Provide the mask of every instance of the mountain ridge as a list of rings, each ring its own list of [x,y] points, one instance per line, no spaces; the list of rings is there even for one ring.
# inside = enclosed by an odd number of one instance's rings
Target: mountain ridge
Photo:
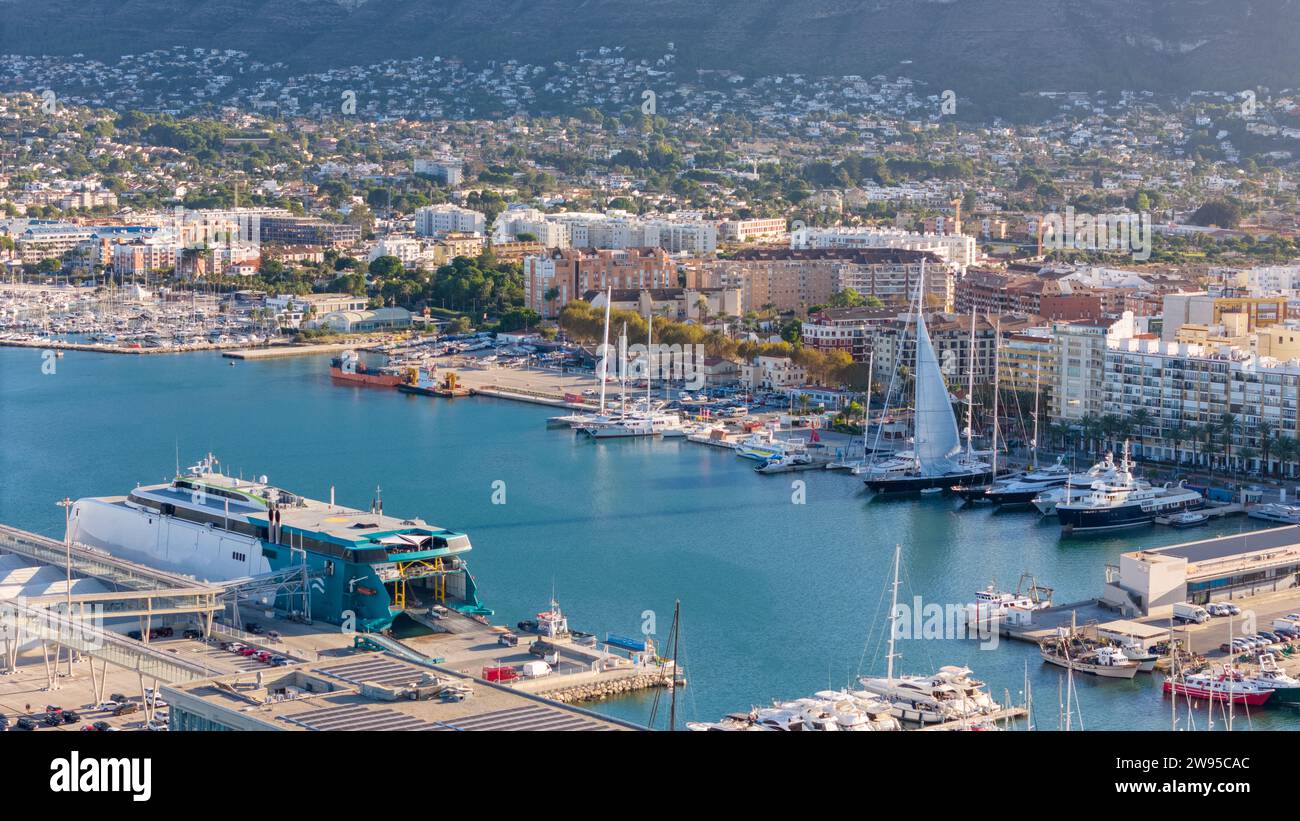
[[[1300,0],[1150,0],[1136,4],[1130,0],[812,0],[795,5],[774,0],[582,0],[505,0],[488,6],[468,0],[372,0],[347,4],[330,0],[3,0],[0,53],[80,55],[102,60],[176,45],[241,50],[264,62],[284,62],[291,71],[310,71],[426,56],[458,57],[471,61],[508,60],[537,64],[573,59],[578,50],[622,46],[634,58],[662,56],[673,42],[677,72],[720,68],[746,74],[849,75],[904,74],[947,88],[978,87],[980,95],[1047,90],[1133,89],[1176,92],[1300,86],[1300,12]]]

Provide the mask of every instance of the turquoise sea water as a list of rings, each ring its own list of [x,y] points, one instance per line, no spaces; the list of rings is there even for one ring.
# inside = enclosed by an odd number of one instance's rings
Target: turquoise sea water
[[[509,625],[544,608],[553,589],[576,629],[637,635],[649,610],[666,638],[676,598],[682,600],[682,658],[691,682],[679,695],[679,718],[704,721],[777,698],[796,698],[884,669],[883,633],[894,544],[902,545],[903,602],[919,594],[926,603],[962,603],[993,579],[1012,586],[1024,569],[1055,589],[1058,604],[1096,596],[1103,584],[1103,566],[1123,551],[1187,540],[1188,535],[1159,527],[1101,539],[1065,540],[1036,514],[962,510],[949,498],[871,501],[855,477],[823,471],[760,477],[731,453],[678,440],[593,442],[544,425],[551,408],[478,398],[451,401],[331,384],[326,360],[319,357],[236,363],[212,354],[125,356],[69,352],[52,375],[42,374],[39,350],[0,349],[0,522],[61,537],[61,497],[123,494],[136,484],[171,478],[179,444],[182,467],[212,450],[228,471],[268,475],[272,482],[315,498],[327,498],[332,484],[340,502],[364,508],[380,485],[387,513],[412,514],[471,534],[471,563],[483,600]],[[1056,727],[1059,671],[1043,665],[1031,645],[1007,642],[989,651],[970,641],[901,641],[901,671],[926,673],[945,663],[967,664],[999,699],[1007,689],[1017,699],[1027,669],[1041,727]],[[1168,728],[1169,707],[1152,676],[1141,675],[1131,683],[1077,677],[1085,728]],[[652,698],[640,696],[598,705],[595,709],[643,722]],[[1271,709],[1254,717],[1255,727],[1300,727],[1298,714]],[[1197,537],[1255,527],[1239,517],[1199,531]],[[793,504],[791,482],[806,482],[806,504]],[[493,505],[493,482],[505,481],[505,505]]]

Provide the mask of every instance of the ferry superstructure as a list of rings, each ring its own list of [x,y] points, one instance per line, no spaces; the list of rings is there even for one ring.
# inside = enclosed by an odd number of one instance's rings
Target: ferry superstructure
[[[470,614],[486,615],[464,557],[471,549],[469,536],[415,519],[386,516],[378,499],[368,511],[310,499],[268,484],[265,476],[251,481],[218,473],[212,455],[168,483],[135,487],[127,496],[89,497],[75,501],[69,518],[73,541],[134,561],[212,582],[244,580],[305,566],[310,585],[312,617],[337,624],[354,621],[357,631],[383,631],[406,608],[441,603]]]

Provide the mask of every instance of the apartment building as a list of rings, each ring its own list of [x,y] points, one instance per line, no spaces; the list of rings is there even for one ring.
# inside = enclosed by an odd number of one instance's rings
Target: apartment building
[[[687,270],[688,286],[739,288],[742,293],[742,306],[745,312],[771,310],[803,314],[810,307],[827,303],[836,292],[851,289],[864,296],[874,296],[888,303],[905,306],[913,301],[920,279],[922,261],[926,262],[925,302],[929,309],[950,310],[954,300],[956,275],[953,267],[924,252],[892,249],[743,249],[727,259],[707,260]]]
[[[791,248],[818,249],[841,248],[879,248],[930,252],[953,264],[963,271],[977,262],[978,248],[975,238],[962,234],[930,233],[915,233],[896,229],[835,227],[837,228],[803,228],[791,234]]]
[[[568,248],[554,250],[544,254],[526,256],[523,261],[525,305],[547,318],[554,317],[570,301],[589,291],[600,291],[609,288],[624,290],[663,289],[677,286],[677,266],[667,252],[660,248],[601,249],[593,251]],[[546,295],[553,290],[556,294],[555,299],[547,299]]]
[[[741,243],[761,238],[780,237],[785,235],[787,231],[787,224],[785,218],[763,218],[759,219],[731,220],[722,222],[718,228],[718,235],[719,239],[726,242]]]
[[[1219,425],[1219,435],[1230,434],[1233,452],[1231,458],[1225,449],[1220,456],[1241,462],[1243,447],[1257,451],[1249,461],[1257,464],[1262,455],[1259,427],[1265,422],[1274,431],[1293,437],[1300,435],[1297,425],[1297,399],[1300,394],[1300,363],[1262,359],[1233,347],[1172,343],[1151,339],[1113,339],[1108,342],[1105,359],[1103,412],[1130,418],[1139,410],[1145,410],[1152,423],[1144,428],[1134,449],[1151,457],[1165,459],[1190,458],[1192,446],[1188,439],[1176,444],[1169,433],[1179,427]],[[1231,432],[1221,426],[1226,414],[1236,421]]]
[[[802,323],[801,330],[802,345],[825,352],[842,351],[849,353],[855,362],[867,362],[875,346],[874,341],[880,334],[891,330],[899,320],[899,309],[845,308],[841,309],[825,308],[811,315],[808,321]]]
[[[1033,393],[1037,391],[1042,396],[1047,397],[1059,379],[1058,346],[1048,327],[1026,329],[1024,333],[1014,334],[1004,339],[997,356],[999,381],[1004,389],[1015,392]],[[1045,399],[1040,408],[1040,421],[1046,422],[1048,405]]]
[[[315,245],[338,248],[346,248],[358,242],[362,236],[360,226],[330,223],[317,218],[297,217],[263,216],[258,222],[261,242],[294,245]]]
[[[1136,329],[1132,313],[1125,312],[1119,319],[1086,320],[1075,322],[1057,322],[1052,325],[1052,335],[1057,343],[1057,379],[1050,401],[1051,415],[1054,419],[1074,422],[1089,416],[1099,416],[1103,413],[1105,357],[1110,340],[1122,340],[1134,338]]]
[[[415,213],[415,233],[419,236],[442,236],[450,233],[483,234],[486,226],[485,215],[481,212],[446,203],[418,208]]]
[[[1247,333],[1287,320],[1287,298],[1283,296],[1258,297],[1216,296],[1203,293],[1165,294],[1163,301],[1162,341],[1169,342],[1176,341],[1179,329],[1186,324],[1212,326],[1224,324],[1226,315],[1240,314],[1245,316]]]

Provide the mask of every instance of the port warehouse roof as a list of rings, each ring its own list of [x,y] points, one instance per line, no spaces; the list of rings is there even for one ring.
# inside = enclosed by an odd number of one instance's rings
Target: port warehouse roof
[[[1185,543],[1171,546],[1133,552],[1128,555],[1143,559],[1183,559],[1189,564],[1189,571],[1194,569],[1192,565],[1218,565],[1235,560],[1253,559],[1256,564],[1264,565],[1272,556],[1258,556],[1276,551],[1276,559],[1291,558],[1300,553],[1300,526],[1284,526]],[[1207,573],[1220,567],[1206,567]]]
[[[163,694],[183,728],[191,717],[238,729],[306,731],[437,730],[599,730],[644,729],[634,724],[597,714],[439,668],[418,666],[381,653],[364,653],[345,658],[284,667],[265,674],[260,688],[248,672],[164,687]],[[393,692],[417,683],[431,673],[447,684],[468,684],[474,692],[462,702],[444,702],[438,699],[391,698]],[[297,697],[283,698],[286,685],[303,693]]]

